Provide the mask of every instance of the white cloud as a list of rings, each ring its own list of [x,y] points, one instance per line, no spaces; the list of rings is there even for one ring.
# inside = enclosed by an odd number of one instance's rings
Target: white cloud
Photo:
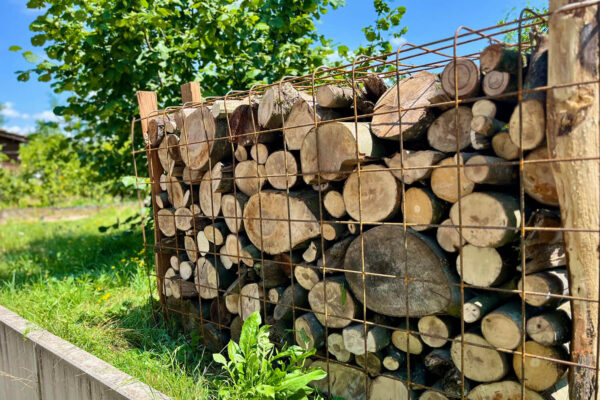
[[[14,125],[16,126],[10,126],[1,128],[11,133],[13,133],[23,135],[27,135],[35,131],[36,127],[34,126],[18,126]]]
[[[396,49],[402,45],[408,41],[403,37],[398,38],[394,37],[392,37],[389,39],[389,43]]]
[[[14,104],[11,102],[7,102],[3,105],[6,106],[0,112],[4,117],[13,119],[30,120],[39,120],[57,122],[61,121],[61,118],[55,115],[53,111],[49,110],[45,110],[41,112],[32,114],[27,113],[23,113],[14,108]]]

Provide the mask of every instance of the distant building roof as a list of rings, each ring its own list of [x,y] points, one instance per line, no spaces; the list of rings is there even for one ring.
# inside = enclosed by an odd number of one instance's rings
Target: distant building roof
[[[28,141],[27,137],[18,134],[12,133],[2,129],[0,129],[0,138],[3,138],[23,143]]]

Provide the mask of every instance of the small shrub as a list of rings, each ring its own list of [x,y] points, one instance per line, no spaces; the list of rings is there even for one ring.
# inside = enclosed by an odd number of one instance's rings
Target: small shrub
[[[269,339],[269,325],[261,326],[261,315],[257,311],[244,322],[238,346],[232,339],[227,346],[229,361],[220,353],[213,354],[214,361],[221,364],[228,377],[217,382],[219,398],[237,400],[288,399],[293,400],[306,399],[314,391],[308,385],[311,381],[322,379],[327,375],[322,369],[303,369],[304,361],[309,357],[314,354],[314,350],[308,352],[298,346],[290,346],[278,351]]]

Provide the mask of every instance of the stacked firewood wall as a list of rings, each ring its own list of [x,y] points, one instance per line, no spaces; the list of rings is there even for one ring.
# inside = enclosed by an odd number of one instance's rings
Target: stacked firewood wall
[[[156,227],[164,237],[156,246],[165,276],[159,276],[161,296],[168,308],[182,314],[187,330],[197,330],[210,350],[217,351],[239,336],[244,319],[260,311],[274,341],[318,350],[311,366],[326,369],[329,378],[315,384],[322,392],[347,399],[447,399],[466,396],[470,399],[520,398],[523,384],[526,399],[554,398],[565,383],[571,327],[563,234],[549,228],[561,227],[557,190],[549,163],[532,161],[548,159],[545,137],[545,92],[532,90],[547,85],[547,38],[540,34],[526,51],[500,43],[489,44],[477,56],[447,58],[443,68],[398,74],[368,72],[298,86],[286,81],[240,96],[193,104],[149,118],[146,139],[148,147],[157,153],[161,165],[160,192],[154,196]],[[517,102],[518,75],[527,93]],[[521,225],[542,228],[520,236]],[[519,171],[519,158],[529,161]]]

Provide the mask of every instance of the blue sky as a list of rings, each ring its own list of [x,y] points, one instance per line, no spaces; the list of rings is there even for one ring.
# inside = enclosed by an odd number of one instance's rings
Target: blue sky
[[[41,50],[30,45],[31,32],[27,28],[39,12],[25,8],[26,0],[0,0],[0,7],[3,11],[3,22],[0,26],[0,102],[5,104],[4,116],[7,121],[5,128],[16,133],[29,133],[33,129],[36,119],[51,120],[56,119],[51,110],[54,104],[66,98],[54,94],[49,83],[38,82],[34,79],[24,83],[17,81],[15,71],[26,69],[30,66],[20,54],[7,50],[12,45],[18,45],[37,54],[42,54]],[[407,10],[401,24],[409,29],[404,38],[410,43],[421,44],[453,35],[459,25],[464,25],[474,28],[481,28],[492,25],[505,16],[513,7],[522,8],[527,0],[395,0],[392,4],[405,6]],[[318,30],[339,44],[343,44],[352,49],[364,41],[361,28],[374,22],[376,16],[372,4],[372,0],[346,0],[347,5],[324,16],[317,26]],[[531,0],[530,5],[540,7],[547,4],[547,0]]]

